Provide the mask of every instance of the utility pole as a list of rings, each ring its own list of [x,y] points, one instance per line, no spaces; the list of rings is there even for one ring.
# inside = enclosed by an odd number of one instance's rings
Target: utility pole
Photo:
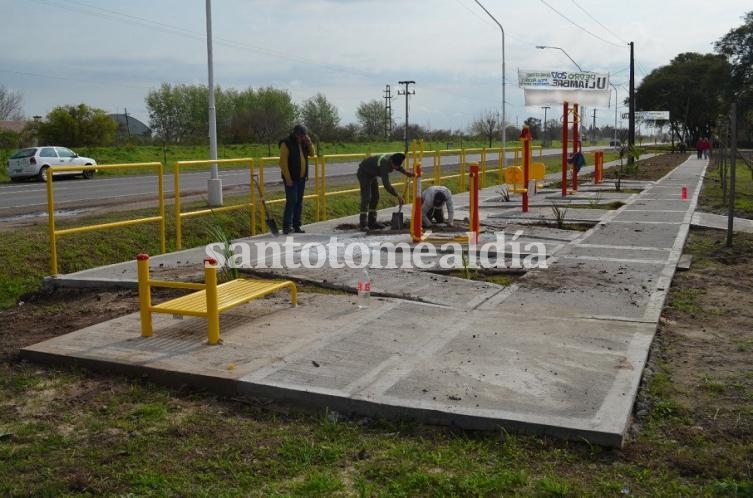
[[[593,117],[591,139],[591,144],[593,145],[595,141],[596,135],[596,130],[595,126],[596,116],[597,109],[593,108]]]
[[[541,107],[544,111],[543,136],[542,145],[542,146],[546,147],[547,145],[547,110],[550,109],[550,106],[543,106]]]
[[[384,125],[385,133],[385,141],[389,142],[392,132],[392,114],[391,99],[392,97],[391,92],[391,88],[389,84],[386,85],[384,100],[385,98],[385,121]]]
[[[127,134],[129,142],[130,142],[131,137],[129,123],[129,118],[127,110],[127,108],[124,108],[124,112],[126,127]]]
[[[617,146],[617,142],[618,136],[617,131],[618,109],[618,93],[617,88],[614,84],[610,83],[610,84],[615,90],[615,106],[614,129],[614,137],[613,139],[615,148]]]
[[[629,42],[630,50],[629,83],[629,99],[628,148],[629,153],[628,160],[628,165],[631,166],[634,164],[634,155],[633,155],[635,143],[635,90],[634,67],[634,42]]]
[[[399,85],[404,85],[404,90],[399,90],[397,95],[405,95],[405,117],[404,140],[404,152],[407,157],[408,151],[408,135],[409,113],[409,95],[414,95],[416,90],[410,91],[408,87],[411,83],[415,85],[415,81],[405,81],[399,81]]]

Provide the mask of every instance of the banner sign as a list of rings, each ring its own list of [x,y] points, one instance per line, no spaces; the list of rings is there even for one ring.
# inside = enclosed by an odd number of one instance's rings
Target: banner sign
[[[647,121],[670,120],[670,111],[641,111],[636,113],[636,117],[642,120]]]
[[[540,105],[555,105],[565,102],[596,107],[609,107],[610,100],[609,73],[531,70],[519,70],[519,86],[524,89],[525,105],[529,106]]]
[[[642,121],[660,121],[664,120],[668,121],[670,118],[670,111],[635,111],[635,119]],[[621,115],[622,119],[629,119],[629,113],[622,113]]]

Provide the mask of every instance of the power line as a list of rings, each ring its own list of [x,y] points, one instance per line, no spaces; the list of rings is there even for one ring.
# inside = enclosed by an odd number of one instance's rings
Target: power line
[[[75,0],[70,0],[66,3],[76,4],[62,6],[53,0],[32,0],[38,3],[42,3],[66,10],[70,10],[101,18],[119,21],[171,34],[202,41],[207,37],[202,33],[117,11],[106,9]],[[314,66],[318,68],[327,68],[333,71],[364,76],[373,77],[373,74],[358,70],[350,67],[338,66],[320,62],[283,52],[219,37],[215,37],[215,43],[221,45],[257,52],[269,56]]]
[[[576,2],[576,0],[571,0],[573,4],[577,7],[601,27],[623,43],[627,44],[628,42],[624,40],[595,18],[585,9]]]
[[[553,7],[545,0],[541,0],[542,3],[561,17],[581,30],[587,34],[603,42],[616,47],[622,48],[622,45],[617,44],[613,42],[607,40],[595,34],[588,30],[584,27],[576,23]]]

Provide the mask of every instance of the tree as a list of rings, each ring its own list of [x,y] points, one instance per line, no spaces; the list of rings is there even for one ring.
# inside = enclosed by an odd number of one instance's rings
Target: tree
[[[253,138],[267,145],[269,155],[272,156],[272,143],[276,143],[283,137],[289,134],[299,114],[298,108],[292,101],[290,94],[286,91],[267,87],[258,90],[252,107],[249,112],[249,124]]]
[[[387,118],[387,113],[384,104],[375,99],[368,102],[361,102],[357,109],[356,113],[363,135],[368,138],[376,138],[384,136],[385,132],[385,126]],[[394,125],[389,128],[394,128]]]
[[[23,119],[22,107],[23,98],[21,93],[8,90],[4,85],[0,85],[0,120],[19,120]]]
[[[301,116],[305,125],[309,127],[311,133],[320,140],[332,140],[336,138],[336,131],[340,121],[339,114],[335,106],[330,103],[323,94],[319,93],[313,97],[305,101],[301,110]]]
[[[744,24],[730,31],[714,44],[716,51],[727,59],[731,66],[732,80],[740,117],[737,123],[744,128],[749,142],[753,141],[753,10],[744,16]]]
[[[77,106],[60,106],[55,108],[47,115],[46,120],[39,125],[39,135],[41,143],[47,143],[63,145],[70,147],[79,147],[84,146],[89,147],[110,145],[114,138],[117,127],[116,122],[109,116],[105,110],[90,107],[82,103]]]
[[[187,116],[184,104],[184,93],[179,85],[174,87],[168,83],[163,83],[159,90],[150,90],[145,100],[150,118],[150,126],[157,137],[161,138],[164,143],[180,143],[185,135]]]
[[[679,136],[697,138],[710,132],[710,128],[715,121],[725,102],[729,100],[730,86],[730,67],[724,56],[711,54],[685,53],[677,55],[668,65],[656,69],[646,76],[636,91],[635,99],[639,110],[670,110],[670,128]]]
[[[470,133],[476,136],[483,137],[487,139],[490,147],[492,147],[493,140],[500,131],[499,125],[496,112],[490,111],[486,111],[472,122],[470,126]]]
[[[541,136],[542,120],[534,117],[528,117],[523,123],[528,126],[531,133],[532,139],[539,139]]]

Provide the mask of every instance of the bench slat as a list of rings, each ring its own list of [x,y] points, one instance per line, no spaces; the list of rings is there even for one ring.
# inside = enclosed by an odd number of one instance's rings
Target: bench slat
[[[236,279],[217,286],[218,298],[218,312],[223,311],[265,295],[295,285],[289,281],[260,280],[250,279]],[[152,307],[153,312],[185,315],[192,316],[206,316],[207,312],[206,299],[206,291],[202,290],[173,299]]]

